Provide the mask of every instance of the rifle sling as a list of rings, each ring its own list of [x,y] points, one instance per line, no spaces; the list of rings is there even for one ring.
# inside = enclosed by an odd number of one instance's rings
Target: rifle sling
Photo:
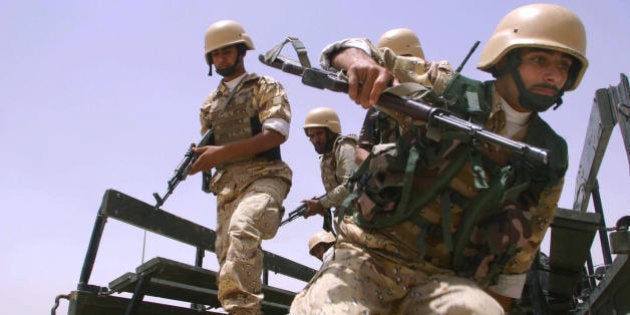
[[[280,53],[280,52],[285,45],[290,42],[294,48],[298,56],[300,63],[303,68],[311,68],[311,64],[307,55],[307,51],[304,44],[296,37],[288,36],[283,42],[275,46],[264,54],[265,63],[268,64],[276,60]]]

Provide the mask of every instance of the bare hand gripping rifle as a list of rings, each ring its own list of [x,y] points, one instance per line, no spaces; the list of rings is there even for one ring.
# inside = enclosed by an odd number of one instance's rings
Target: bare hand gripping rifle
[[[406,115],[415,120],[425,121],[430,125],[439,125],[460,131],[475,139],[495,144],[507,149],[512,152],[547,165],[547,151],[524,143],[507,138],[486,130],[481,126],[460,118],[443,109],[385,92],[381,94],[377,104],[380,107],[396,111]],[[281,45],[291,41],[298,52],[302,64],[283,56],[279,55],[279,45],[264,55],[259,55],[259,60],[266,65],[276,68],[288,73],[302,77],[302,83],[315,88],[348,93],[348,82],[338,73],[310,67],[309,63],[302,62],[306,59],[304,47],[300,42],[297,46],[294,42],[299,40],[291,37]]]
[[[283,220],[280,224],[280,227],[296,219],[305,215],[307,211],[307,205],[305,202],[294,210],[288,213],[287,218]],[[333,232],[332,225],[332,214],[330,209],[324,209],[326,213],[324,216],[323,229],[330,232]],[[324,194],[320,196],[313,199],[319,200],[327,195]]]
[[[155,209],[159,209],[173,192],[174,190],[181,181],[185,180],[193,163],[197,160],[198,156],[193,150],[193,148],[189,148],[182,160],[174,171],[174,174],[168,182],[168,189],[162,198],[157,192],[152,193],[156,201]],[[212,144],[214,136],[212,127],[206,131],[201,140],[197,143],[196,147],[200,147]],[[211,171],[203,172],[202,187],[203,192],[207,192],[207,185],[208,181],[211,176]]]

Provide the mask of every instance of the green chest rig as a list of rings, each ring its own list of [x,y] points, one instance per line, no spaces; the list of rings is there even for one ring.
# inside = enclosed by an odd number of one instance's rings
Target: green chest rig
[[[341,215],[351,214],[354,222],[364,229],[373,230],[395,226],[405,221],[410,221],[419,226],[421,231],[415,242],[422,258],[425,253],[425,237],[429,235],[442,240],[451,253],[450,268],[461,274],[468,274],[474,266],[462,255],[463,250],[469,243],[470,236],[474,228],[485,219],[502,211],[502,205],[506,202],[518,202],[528,207],[537,205],[541,191],[556,184],[563,178],[567,165],[567,149],[565,141],[559,136],[537,115],[534,114],[524,142],[549,151],[548,161],[546,165],[513,154],[508,164],[502,167],[495,164],[482,154],[483,149],[480,143],[465,134],[444,129],[436,130],[431,126],[419,126],[399,138],[395,146],[373,151],[351,176],[348,185],[349,194],[340,208]],[[437,97],[429,91],[415,91],[414,95],[422,95],[419,101],[442,107],[459,117],[483,126],[491,111],[492,99],[492,82],[482,82],[455,75],[441,96]],[[471,199],[466,198],[448,186],[467,163],[471,165],[477,196]],[[430,222],[422,216],[421,209],[438,197],[440,201],[441,223]],[[454,202],[463,209],[463,217],[455,232],[451,232],[451,207]],[[488,276],[497,277],[507,260],[499,258]],[[455,140],[463,142],[449,153],[445,155]],[[512,248],[502,255],[508,257],[516,254],[517,248]],[[496,278],[487,280],[493,282]]]

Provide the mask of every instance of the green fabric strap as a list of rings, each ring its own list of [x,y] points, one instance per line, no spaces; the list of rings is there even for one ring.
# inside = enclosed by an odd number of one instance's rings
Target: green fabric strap
[[[505,266],[511,257],[515,256],[519,250],[515,244],[510,244],[507,250],[504,254],[499,257],[495,259],[497,261],[492,262],[488,271],[485,277],[480,281],[480,286],[484,287],[496,284],[499,276],[502,272]]]
[[[443,236],[442,234],[444,244],[447,248],[450,253],[453,249],[452,239],[452,235],[451,230],[452,222],[451,217],[452,219],[451,209],[452,203],[449,195],[450,193],[450,189],[446,189],[441,195],[440,203],[442,211],[442,226]]]
[[[475,147],[476,150],[471,150],[470,156],[470,160],[472,168],[475,188],[480,189],[485,189],[489,188],[489,185],[487,179],[486,173],[482,165],[482,158],[481,154],[482,150],[479,142],[473,139],[470,144]]]
[[[347,211],[362,192],[352,183],[358,182],[360,178],[366,176],[367,170],[369,166],[370,162],[374,155],[371,152],[366,159],[352,172],[350,176],[347,184],[347,188],[350,193],[343,201],[339,208],[338,218],[335,222],[335,227],[338,232],[339,230],[339,223],[344,217]]]
[[[434,198],[449,184],[467,160],[469,155],[470,149],[468,146],[458,148],[459,152],[454,152],[454,160],[449,164],[445,170],[441,172],[437,180],[421,194],[420,194],[415,198],[408,209],[416,211],[423,207]]]
[[[416,146],[412,146],[410,149],[404,176],[404,184],[401,196],[401,198],[395,211],[397,213],[404,212],[404,208],[406,210],[410,199],[410,195],[412,190],[413,179],[417,162],[419,157],[419,153]]]
[[[468,242],[474,226],[488,209],[495,209],[500,200],[502,200],[506,185],[513,173],[510,165],[500,169],[499,174],[496,175],[490,188],[480,193],[463,211],[464,215],[459,226],[454,239],[454,247],[452,265],[455,270],[460,270],[464,263],[463,256],[463,250]]]
[[[416,216],[416,220],[412,220],[419,228],[420,226],[420,231],[416,238],[416,246],[418,249],[418,251],[420,259],[423,259],[425,255],[426,251],[425,244],[425,237],[427,233],[428,229],[429,222],[419,216]]]
[[[374,219],[370,221],[366,221],[360,215],[354,214],[355,223],[364,228],[376,228],[376,229],[394,226],[417,215],[418,211],[437,196],[452,180],[467,160],[469,155],[470,148],[466,145],[456,149],[460,151],[453,153],[454,159],[438,177],[435,182],[423,191],[413,195],[413,197],[409,197],[409,201],[405,202],[406,207],[397,206],[396,210],[391,213],[381,213]],[[411,186],[412,179],[404,183]],[[409,187],[409,195],[414,187]],[[409,174],[405,174],[406,178]]]

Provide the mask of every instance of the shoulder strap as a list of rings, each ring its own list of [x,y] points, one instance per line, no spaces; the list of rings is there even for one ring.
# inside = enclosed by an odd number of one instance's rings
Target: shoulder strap
[[[483,124],[487,119],[492,107],[490,87],[493,81],[484,82],[468,78],[456,72],[453,77],[447,84],[442,96],[445,100],[447,109],[462,118],[467,119],[478,124]]]

